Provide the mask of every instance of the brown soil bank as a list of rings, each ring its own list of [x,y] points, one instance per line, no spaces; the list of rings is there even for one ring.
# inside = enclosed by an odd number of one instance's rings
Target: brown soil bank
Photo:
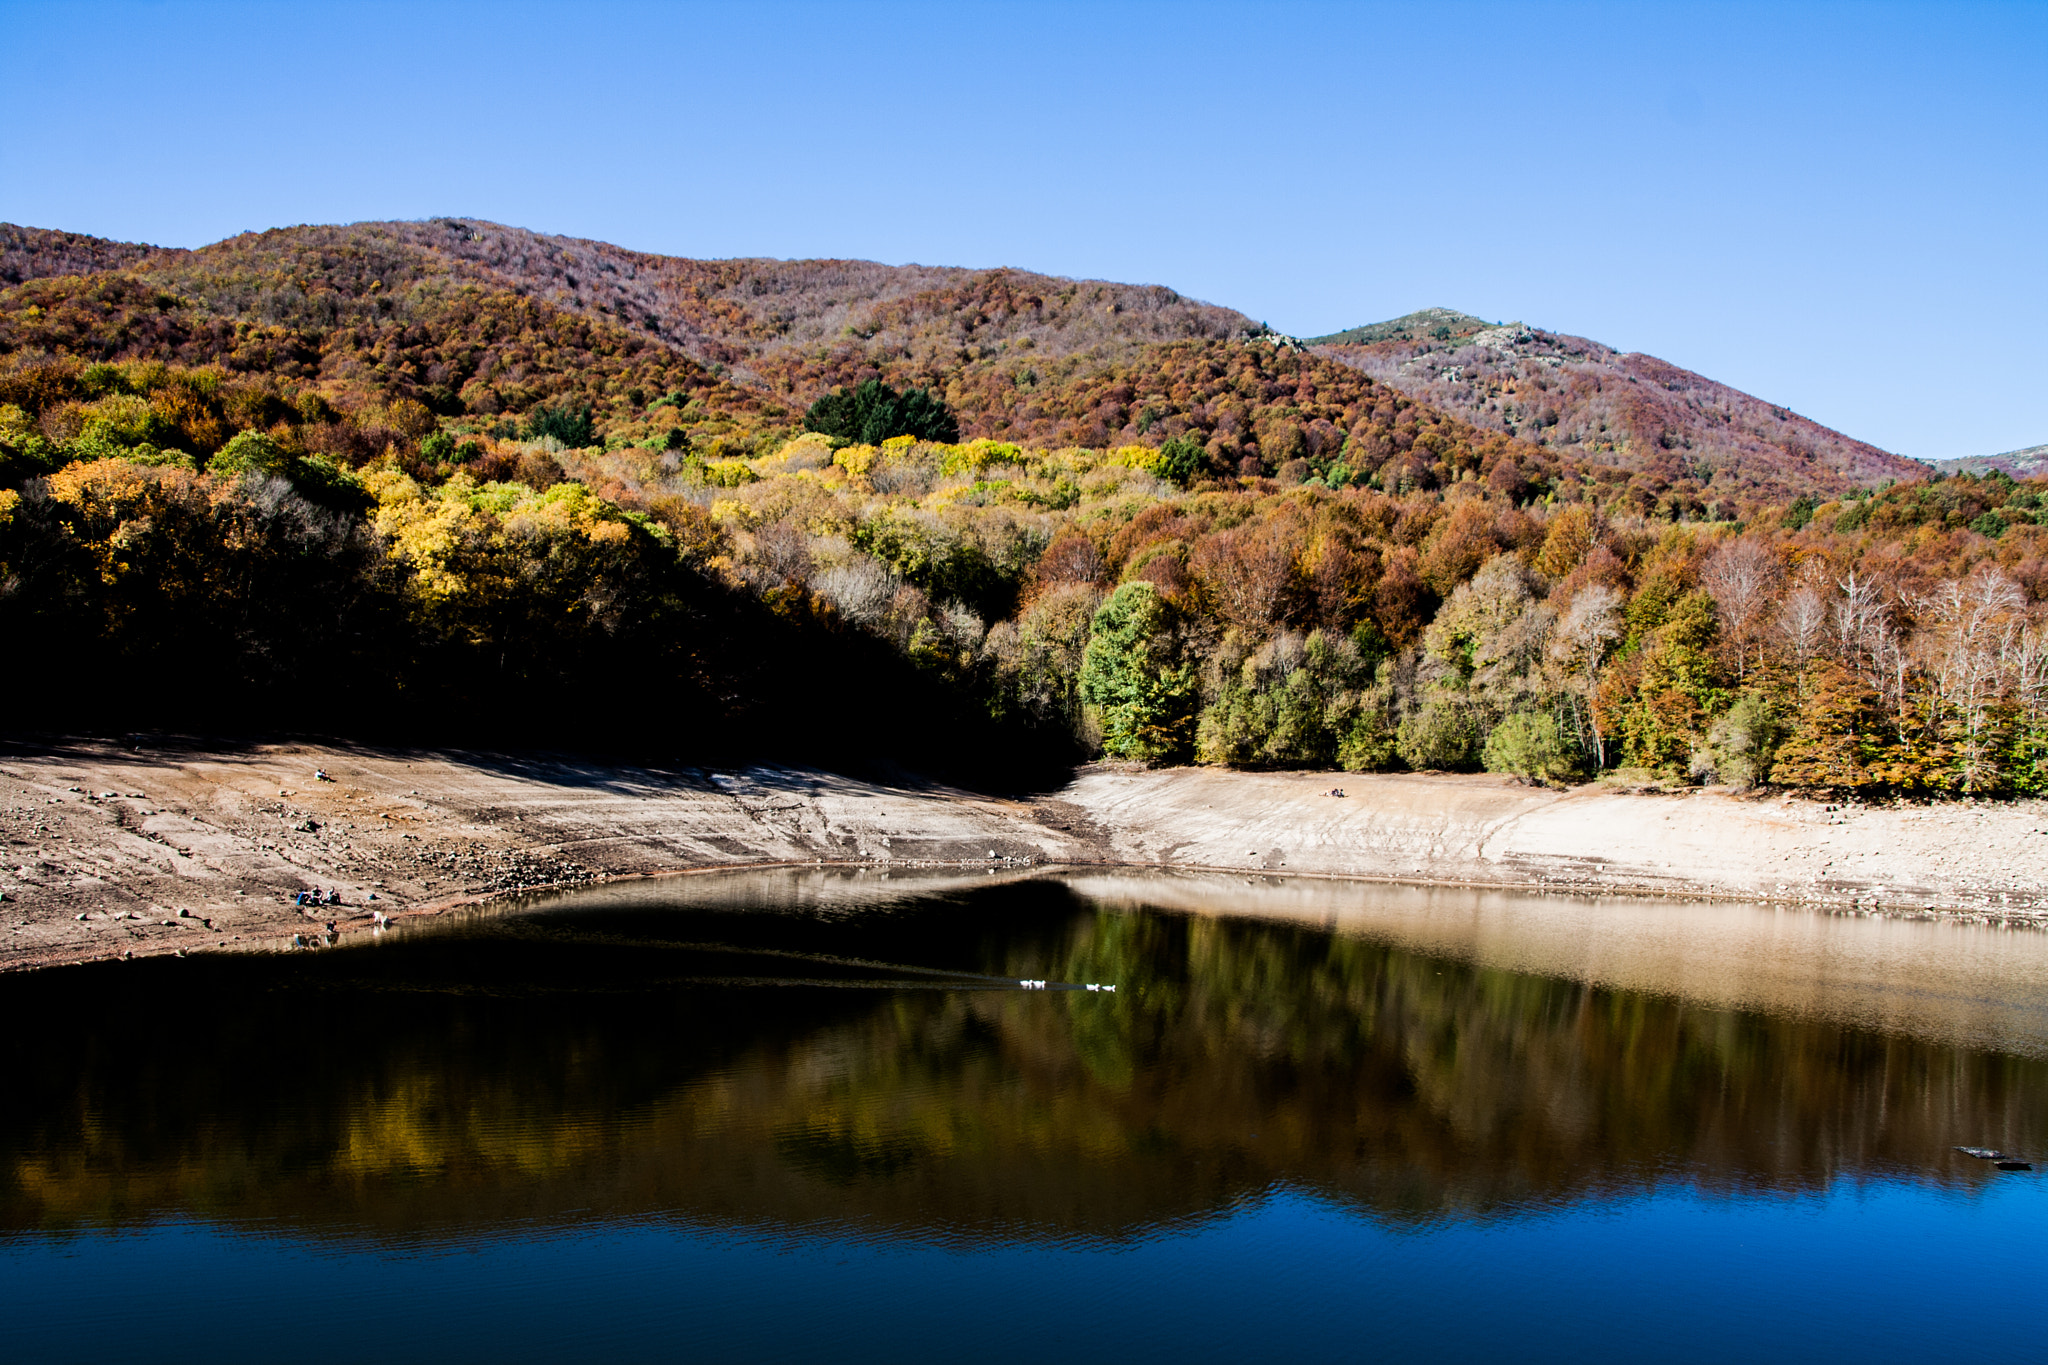
[[[884,785],[813,770],[759,767],[730,772],[602,767],[541,758],[301,744],[198,749],[83,742],[0,747],[0,969],[147,953],[280,945],[369,928],[373,912],[424,914],[497,892],[637,875],[782,862],[1164,865],[1435,882],[1785,900],[1862,913],[1937,914],[2048,927],[2048,804],[1882,808],[1741,797],[1713,789],[1666,796],[1593,787],[1556,793],[1485,776],[1082,770],[1064,790],[1034,801],[1008,801],[940,788]],[[308,910],[291,902],[301,890],[338,891],[341,903]]]

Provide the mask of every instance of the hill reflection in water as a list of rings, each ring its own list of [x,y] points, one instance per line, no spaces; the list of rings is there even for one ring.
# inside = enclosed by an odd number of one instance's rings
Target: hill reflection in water
[[[508,1229],[652,1220],[951,1244],[1114,1244],[1214,1218],[1278,1191],[1300,1192],[1397,1226],[1520,1215],[1665,1188],[1800,1193],[1875,1176],[1972,1190],[1996,1173],[1950,1149],[1961,1142],[2039,1153],[2048,1100],[2039,945],[1952,930],[1802,919],[1761,929],[1752,908],[1603,905],[1612,942],[1595,947],[1580,907],[1378,887],[1129,878],[893,881],[809,872],[663,882],[561,898],[356,948],[293,957],[112,963],[9,981],[0,996],[0,1038],[12,1092],[0,1125],[0,1235],[194,1220],[345,1240],[463,1242]],[[1017,978],[1118,984],[1117,993],[1016,990]],[[1268,919],[1207,913],[1268,897]]]

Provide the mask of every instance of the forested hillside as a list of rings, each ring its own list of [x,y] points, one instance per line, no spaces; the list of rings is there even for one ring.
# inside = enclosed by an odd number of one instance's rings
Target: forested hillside
[[[1106,349],[1114,354],[1147,342],[1226,337],[1257,330],[1248,318],[1229,310],[1188,300],[1164,288],[1061,279],[1015,270],[883,265],[866,261],[745,259],[702,261],[636,252],[599,242],[546,236],[489,223],[437,220],[425,223],[358,225],[347,232],[387,234],[488,272],[498,281],[571,309],[622,317],[710,362],[758,370],[767,383],[800,377],[823,356],[886,355],[922,370],[908,376],[923,381],[986,350],[1012,345],[1050,358]]]
[[[2048,789],[2048,517],[2043,485],[1996,474],[1853,485],[1854,450],[1781,467],[1747,446],[1708,471],[1696,446],[1645,456],[1631,436],[1568,441],[1522,419],[1537,378],[1581,383],[1582,413],[1627,410],[1643,357],[1564,362],[1568,338],[1471,344],[1486,360],[1507,429],[1448,413],[1362,371],[1169,293],[1000,272],[895,271],[856,263],[679,262],[442,221],[259,233],[195,252],[103,253],[115,266],[0,289],[0,631],[40,668],[7,674],[9,714],[47,725],[269,725],[507,743],[564,740],[678,752],[874,758],[1021,777],[1089,754],[1251,766],[1486,768],[1560,782],[1623,767],[1643,776],[1920,795],[2000,795]],[[1683,384],[1656,398],[1736,428],[1754,413]],[[0,260],[15,270],[102,256],[34,241]],[[1402,320],[1375,346],[1413,346],[1417,320]]]
[[[1371,375],[1399,391],[1479,426],[1525,439],[1551,450],[1622,463],[1658,478],[1675,498],[1697,505],[1752,494],[1789,498],[1803,493],[1838,494],[1885,479],[1920,478],[1924,467],[1848,437],[1783,409],[1650,356],[1617,352],[1599,343],[1515,324],[1498,326],[1448,309],[1433,309],[1310,341],[1315,350]]]
[[[1918,477],[1918,467],[1659,361],[1436,309],[1337,336],[1307,356],[1242,315],[1155,287],[1059,279],[1006,269],[980,271],[847,261],[685,260],[468,220],[441,219],[250,233],[197,251],[151,251],[22,229],[0,243],[0,271],[21,278],[120,265],[139,287],[180,301],[175,311],[231,366],[237,344],[298,341],[300,374],[420,401],[442,416],[498,416],[569,398],[589,407],[599,435],[642,436],[650,399],[685,390],[700,400],[681,414],[692,441],[757,456],[797,429],[800,412],[824,392],[874,379],[943,396],[965,435],[1051,446],[1199,441],[1213,473],[1279,475],[1294,460],[1324,479],[1340,460],[1352,480],[1392,491],[1433,481],[1437,458],[1414,460],[1375,415],[1385,397],[1355,377],[1365,372],[1416,403],[1417,422],[1472,450],[1506,451],[1496,434],[1521,442],[1502,481],[1585,478],[1630,488],[1642,510],[1692,518],[1732,515],[1743,502],[1839,493],[1884,477]],[[457,355],[432,333],[476,326],[476,313],[506,313],[516,297],[538,318],[576,317],[588,326],[559,361],[472,349]],[[696,363],[694,381],[566,382],[577,349],[616,355],[636,342]],[[101,354],[169,356],[117,331]],[[1285,363],[1246,362],[1246,341],[1265,344]],[[16,325],[13,347],[45,347],[51,338]],[[204,360],[209,350],[180,337],[179,359]],[[260,352],[245,368],[275,368]]]
[[[0,223],[0,287],[40,277],[80,274],[130,265],[155,252],[157,248],[139,244],[116,242],[80,234]]]

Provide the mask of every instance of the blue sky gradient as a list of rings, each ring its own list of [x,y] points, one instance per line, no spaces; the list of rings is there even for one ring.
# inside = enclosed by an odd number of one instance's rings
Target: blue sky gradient
[[[2048,100],[2048,4],[1604,5],[45,4],[0,0],[0,38],[12,56],[0,167],[0,219],[170,245],[199,245],[240,231],[300,223],[461,214],[687,256],[850,256],[1163,283],[1307,336],[1440,304],[1654,353],[1905,455],[1983,454],[2048,441]]]

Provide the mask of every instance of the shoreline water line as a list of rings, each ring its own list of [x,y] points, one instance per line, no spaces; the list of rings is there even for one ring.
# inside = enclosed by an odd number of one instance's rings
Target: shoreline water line
[[[1059,868],[1163,868],[1243,876],[1778,905],[1832,916],[1949,922],[2010,929],[2048,927],[2048,889],[2037,870],[2048,839],[2048,802],[1926,808],[1864,807],[1700,790],[1680,794],[1528,788],[1498,777],[1431,774],[1346,776],[1344,800],[1329,795],[1329,774],[1091,766],[1058,791],[1013,798],[783,766],[721,771],[596,765],[562,758],[290,744],[150,753],[82,740],[0,753],[0,804],[12,821],[0,870],[1,972],[118,957],[249,949],[365,929],[374,914],[400,922],[510,895],[651,877],[779,867],[938,868],[988,875]],[[321,906],[293,905],[308,890],[324,892]]]

